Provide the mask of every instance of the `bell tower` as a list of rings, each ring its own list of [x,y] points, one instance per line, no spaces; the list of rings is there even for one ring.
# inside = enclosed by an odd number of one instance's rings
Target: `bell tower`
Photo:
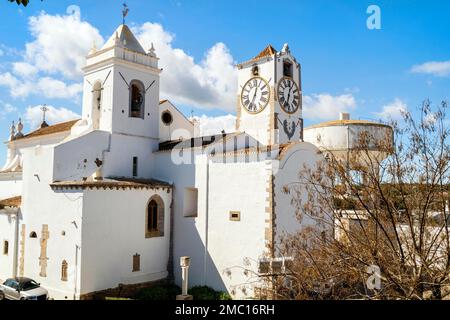
[[[127,25],[121,24],[100,50],[94,46],[87,57],[87,63],[84,69],[83,119],[91,130],[101,130],[116,134],[145,137],[154,139],[158,139],[158,128],[159,84],[161,71],[158,67],[158,58],[152,43],[149,50],[146,52]]]
[[[247,133],[264,145],[286,144],[292,142],[302,141],[303,137],[301,66],[291,54],[289,47],[286,43],[279,53],[270,44],[254,58],[238,65],[239,75],[239,88],[237,106],[237,131]]]

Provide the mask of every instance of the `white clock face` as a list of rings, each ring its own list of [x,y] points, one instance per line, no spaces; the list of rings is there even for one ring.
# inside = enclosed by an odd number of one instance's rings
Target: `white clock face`
[[[270,89],[269,85],[267,81],[260,77],[256,77],[249,80],[242,89],[241,98],[241,102],[243,107],[250,113],[256,114],[264,110],[268,104],[270,99]]]
[[[280,105],[285,112],[291,114],[296,113],[300,106],[300,91],[298,86],[292,78],[285,77],[280,80],[278,87],[278,100]]]

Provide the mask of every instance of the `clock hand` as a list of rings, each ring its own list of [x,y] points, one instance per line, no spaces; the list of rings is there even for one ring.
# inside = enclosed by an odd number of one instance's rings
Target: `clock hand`
[[[253,105],[257,95],[257,89],[256,87],[255,91],[252,101],[252,105]]]
[[[292,90],[292,88],[291,88],[288,93],[288,96],[286,102],[287,105],[290,106],[290,97]]]

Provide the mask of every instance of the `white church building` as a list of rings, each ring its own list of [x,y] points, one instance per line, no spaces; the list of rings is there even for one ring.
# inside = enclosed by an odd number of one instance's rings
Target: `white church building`
[[[42,284],[54,299],[87,299],[97,292],[119,287],[144,284],[172,278],[176,284],[181,285],[180,256],[192,257],[189,273],[190,286],[207,285],[217,290],[226,291],[236,298],[251,298],[260,284],[243,269],[248,268],[258,273],[266,261],[283,261],[275,249],[278,237],[286,232],[294,232],[314,222],[305,218],[300,224],[296,217],[297,210],[291,202],[292,196],[283,191],[284,186],[298,180],[298,174],[305,165],[311,167],[323,159],[318,147],[303,139],[301,67],[286,45],[280,52],[269,46],[253,59],[238,65],[239,75],[236,133],[199,137],[195,123],[186,117],[169,101],[160,99],[160,70],[155,49],[144,50],[127,26],[122,24],[101,49],[91,49],[84,70],[84,89],[81,119],[49,126],[44,122],[38,130],[24,135],[22,123],[11,127],[6,163],[0,173],[0,280],[15,276],[30,277]]]

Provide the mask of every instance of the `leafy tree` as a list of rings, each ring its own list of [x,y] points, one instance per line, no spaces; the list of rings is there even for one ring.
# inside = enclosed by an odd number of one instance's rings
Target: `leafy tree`
[[[16,2],[18,5],[22,5],[26,7],[28,5],[29,1],[30,0],[7,0],[10,2]]]

